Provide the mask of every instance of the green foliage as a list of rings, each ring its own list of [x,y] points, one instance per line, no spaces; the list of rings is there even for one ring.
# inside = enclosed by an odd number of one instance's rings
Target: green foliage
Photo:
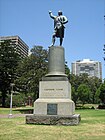
[[[44,47],[41,46],[34,46],[31,51],[31,55],[25,59],[19,64],[18,69],[17,68],[18,77],[15,82],[16,85],[18,89],[21,89],[20,93],[21,92],[22,92],[26,94],[29,93],[34,93],[34,99],[38,98],[39,90],[39,82],[44,75],[45,77],[45,73],[46,74],[48,70],[47,71],[48,67],[48,51],[42,48]]]
[[[97,88],[96,93],[94,97],[95,99],[95,103],[99,103],[98,104],[101,102],[100,98],[99,94],[100,96],[100,88]]]
[[[16,45],[12,45],[11,41],[10,40],[6,40],[2,42],[0,42],[0,90],[2,94],[2,106],[5,106],[5,100],[8,93],[9,91],[10,93],[10,83],[14,83],[13,82],[16,77],[16,68],[18,64],[18,63],[20,60],[20,58],[17,52],[16,51]]]
[[[101,84],[99,90],[100,91],[100,95],[99,96],[103,104],[104,103],[105,105],[105,80],[104,83]]]
[[[76,92],[74,87],[72,85],[71,90],[71,92],[72,98],[75,104],[77,103],[78,97],[78,92]]]
[[[88,101],[86,98],[86,102],[91,103],[99,103],[100,101],[99,95],[99,91],[98,89],[100,86],[102,82],[102,80],[101,80],[96,77],[88,77],[88,75],[86,74],[82,74],[78,76],[78,75],[71,74],[69,78],[70,80],[70,84],[71,82],[73,92],[72,93],[72,98],[76,105],[77,102],[82,102],[81,99],[83,99],[78,97],[82,95],[80,94],[79,96],[78,93],[78,89],[81,84],[83,84],[87,85],[90,91],[89,90]],[[85,98],[85,92],[84,94],[84,100]]]
[[[98,102],[96,102],[97,100],[97,94],[96,96],[97,92],[97,91],[100,86],[102,82],[102,80],[101,80],[96,77],[90,77],[88,83],[89,87],[91,90],[91,99],[90,99],[93,104]]]
[[[65,73],[69,78],[70,74],[70,70],[67,64],[67,62],[65,62]]]
[[[20,94],[18,95],[13,95],[12,98],[12,106],[14,107],[18,107],[25,106],[26,98],[24,94]],[[5,107],[9,107],[10,105],[10,98],[11,98],[9,94],[7,98],[6,97],[6,102]]]
[[[79,98],[82,102],[84,105],[87,101],[88,103],[89,97],[90,90],[88,86],[84,84],[81,84],[78,88],[77,90]]]

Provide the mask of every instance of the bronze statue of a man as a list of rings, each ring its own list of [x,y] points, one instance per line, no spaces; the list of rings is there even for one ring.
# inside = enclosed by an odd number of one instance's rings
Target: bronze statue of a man
[[[60,11],[58,11],[58,16],[54,16],[50,10],[49,13],[49,14],[52,19],[54,19],[54,32],[52,36],[52,42],[51,46],[53,46],[55,43],[55,37],[59,37],[60,39],[60,46],[62,46],[62,44],[64,36],[64,27],[65,29],[64,23],[65,25],[68,21],[66,17],[62,15],[62,12]]]

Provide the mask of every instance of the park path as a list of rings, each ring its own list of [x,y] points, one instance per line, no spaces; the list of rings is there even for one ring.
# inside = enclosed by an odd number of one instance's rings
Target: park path
[[[26,115],[30,115],[28,114],[15,114],[11,115],[7,114],[0,114],[0,118],[10,118],[21,117],[25,117]]]

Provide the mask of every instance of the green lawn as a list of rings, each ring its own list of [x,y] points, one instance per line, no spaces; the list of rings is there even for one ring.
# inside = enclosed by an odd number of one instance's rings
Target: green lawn
[[[0,121],[0,140],[105,140],[105,110],[93,110],[89,109],[91,110],[76,110],[76,114],[81,114],[81,121],[79,125],[77,126],[57,126],[39,125],[33,125],[25,124],[25,119],[24,117],[8,118],[1,118]],[[6,115],[7,108],[6,111],[3,111]],[[0,115],[2,111],[1,112],[2,108],[1,110],[0,108]],[[15,108],[14,111],[12,112],[15,112]]]

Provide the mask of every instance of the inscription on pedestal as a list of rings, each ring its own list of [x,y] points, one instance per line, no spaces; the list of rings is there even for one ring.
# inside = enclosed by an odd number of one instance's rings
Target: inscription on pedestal
[[[47,104],[47,115],[57,115],[57,104]]]
[[[67,81],[40,81],[40,85],[39,88],[40,86],[39,91],[39,98],[71,98],[71,86],[69,82]]]
[[[43,89],[46,91],[56,91],[54,92],[59,91],[63,91],[62,87],[61,89]]]

